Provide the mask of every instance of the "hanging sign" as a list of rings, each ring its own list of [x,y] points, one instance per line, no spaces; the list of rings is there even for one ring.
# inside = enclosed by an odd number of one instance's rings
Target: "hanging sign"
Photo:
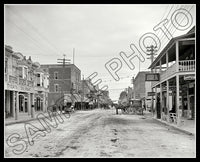
[[[159,73],[148,73],[150,74],[146,74],[145,77],[145,81],[159,81],[160,77],[159,78]]]
[[[148,96],[154,96],[155,94],[155,92],[147,92]]]

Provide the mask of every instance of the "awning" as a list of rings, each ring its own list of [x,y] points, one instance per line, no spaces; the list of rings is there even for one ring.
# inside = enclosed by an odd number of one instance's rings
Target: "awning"
[[[89,102],[89,99],[86,97],[84,95],[83,99],[82,96],[78,94],[73,94],[73,96],[72,96],[74,100],[74,102]]]
[[[64,94],[64,102],[72,102],[71,95],[72,94]]]

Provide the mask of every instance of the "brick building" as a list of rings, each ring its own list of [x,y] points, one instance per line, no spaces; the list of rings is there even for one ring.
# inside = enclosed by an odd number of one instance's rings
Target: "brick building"
[[[65,100],[66,102],[71,104],[74,102],[72,93],[74,94],[78,94],[81,88],[81,73],[80,69],[73,64],[66,64],[65,66],[58,64],[44,64],[46,65],[41,65],[41,68],[45,71],[49,73],[49,90],[48,101],[48,105],[54,105],[58,99],[63,97],[63,95],[65,96]]]

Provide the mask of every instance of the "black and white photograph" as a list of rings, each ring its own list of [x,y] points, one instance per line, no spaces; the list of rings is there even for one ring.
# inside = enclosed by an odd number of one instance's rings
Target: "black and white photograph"
[[[4,146],[4,158],[113,158],[196,158],[196,42],[196,4],[4,4]]]

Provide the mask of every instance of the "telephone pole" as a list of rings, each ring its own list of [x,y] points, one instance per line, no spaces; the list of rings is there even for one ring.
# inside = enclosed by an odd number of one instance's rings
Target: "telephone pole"
[[[150,53],[146,55],[150,56],[150,57],[146,59],[151,59],[151,65],[153,63],[155,56],[156,55],[158,55],[154,52],[157,52],[157,46],[150,45],[152,46],[148,47],[147,48],[147,52],[151,52]],[[153,109],[154,105],[154,98],[152,95],[152,101],[151,110],[153,117],[154,115]],[[151,73],[153,73],[153,71],[151,68]],[[152,87],[152,81],[151,83],[151,89]],[[150,90],[153,92],[153,89]]]
[[[84,74],[83,76],[82,74],[83,77],[82,81],[83,79],[82,84],[82,90],[81,103],[81,110],[83,110],[83,106],[84,94],[84,89],[85,83],[86,85],[84,78]]]
[[[63,87],[61,87],[61,97],[63,97],[63,107],[64,105],[64,91],[63,93],[64,89],[64,84],[65,86],[64,81],[65,78],[64,77],[65,68],[65,64],[69,64],[70,63],[70,59],[66,59],[65,56],[67,55],[63,54],[63,57],[65,58],[61,59],[56,59],[59,61],[56,63],[61,63],[63,65],[62,74],[62,78],[61,78],[63,83]]]
[[[156,46],[151,45],[151,46],[145,48],[147,48],[147,52],[151,52],[150,53],[146,55],[151,56],[148,58],[146,59],[151,59],[151,65],[153,63],[155,56],[156,55],[158,55],[154,52],[157,52],[157,46]],[[152,73],[152,70],[151,71]]]

